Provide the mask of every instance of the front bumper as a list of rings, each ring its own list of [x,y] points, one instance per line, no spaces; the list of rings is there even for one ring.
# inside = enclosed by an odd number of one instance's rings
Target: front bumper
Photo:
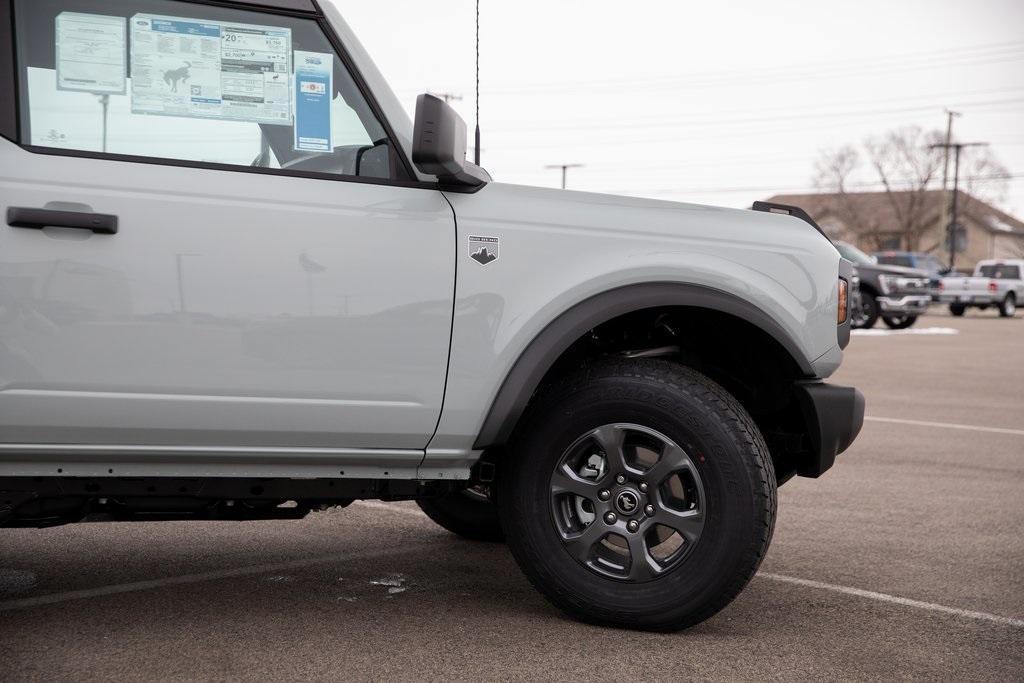
[[[930,295],[908,295],[900,297],[879,297],[877,300],[881,314],[918,315],[925,314],[932,300]]]
[[[823,382],[802,382],[795,385],[807,429],[810,452],[800,459],[796,474],[806,477],[818,477],[833,465],[836,457],[850,446],[858,435],[863,425],[865,408],[865,399],[863,394],[855,388],[828,384]]]

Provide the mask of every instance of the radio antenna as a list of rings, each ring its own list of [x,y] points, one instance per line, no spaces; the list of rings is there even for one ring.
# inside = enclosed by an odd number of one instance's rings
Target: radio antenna
[[[481,140],[480,117],[480,0],[476,0],[476,92],[475,97],[476,117],[474,162],[478,167],[481,162]]]

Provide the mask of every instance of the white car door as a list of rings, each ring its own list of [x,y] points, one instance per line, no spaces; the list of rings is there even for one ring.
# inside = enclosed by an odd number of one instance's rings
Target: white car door
[[[14,0],[21,132],[17,141],[0,140],[0,204],[8,221],[0,227],[0,463],[34,463],[31,472],[96,473],[102,464],[117,463],[122,474],[144,471],[147,464],[205,463],[238,474],[257,461],[283,474],[332,472],[377,453],[390,476],[412,476],[440,414],[450,338],[455,261],[453,210],[438,190],[409,181],[408,167],[367,95],[362,93],[316,21],[290,13],[251,11],[169,0],[60,0],[44,3]],[[271,77],[291,83],[288,99],[272,91]],[[306,82],[302,62],[310,54],[319,64]]]

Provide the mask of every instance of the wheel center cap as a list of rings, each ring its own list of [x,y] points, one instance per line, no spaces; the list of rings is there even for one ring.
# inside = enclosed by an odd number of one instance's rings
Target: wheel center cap
[[[638,494],[630,490],[626,490],[619,493],[615,499],[615,506],[619,513],[625,516],[630,516],[637,512],[640,507],[640,500]]]

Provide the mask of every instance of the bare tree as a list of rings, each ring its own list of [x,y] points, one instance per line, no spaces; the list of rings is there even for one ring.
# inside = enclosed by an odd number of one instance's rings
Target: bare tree
[[[944,135],[939,131],[925,131],[919,127],[904,127],[864,140],[861,151],[851,145],[821,152],[815,164],[813,180],[815,187],[834,196],[829,209],[869,248],[878,249],[896,233],[907,250],[931,249],[941,245],[934,242],[942,232],[936,230],[942,206],[930,190],[938,189],[943,163],[943,151],[930,146],[943,141]],[[1000,201],[1005,192],[1007,171],[986,148],[967,148],[961,155],[961,209],[968,212],[976,198],[993,203]],[[888,212],[877,211],[877,202],[860,201],[864,190],[883,193]],[[926,235],[932,236],[933,243],[924,244]]]
[[[835,209],[839,218],[866,241],[879,248],[883,240],[896,232],[907,249],[918,250],[923,234],[934,227],[934,205],[929,205],[927,191],[941,170],[942,152],[929,148],[932,143],[941,140],[941,134],[936,131],[927,133],[918,127],[905,127],[868,139],[863,144],[872,182],[857,182],[853,177],[860,169],[860,154],[852,145],[822,154],[816,164],[814,181],[817,188],[836,194]],[[854,191],[868,187],[881,187],[892,213],[887,216],[872,211],[869,203],[858,201]]]
[[[998,206],[1004,201],[1008,185],[1009,171],[1006,166],[999,162],[988,147],[964,148],[961,157],[961,173],[963,193],[958,197],[963,211],[970,213],[979,201]]]
[[[861,163],[860,154],[854,146],[846,145],[837,149],[821,152],[815,164],[814,186],[821,190],[835,195],[835,203],[830,209],[848,230],[862,235],[872,232],[873,226],[865,214],[851,197],[850,185],[852,176]]]
[[[930,214],[927,199],[929,186],[941,171],[943,155],[941,151],[930,146],[943,140],[937,131],[926,133],[918,127],[908,127],[892,131],[880,137],[868,139],[865,143],[871,165],[884,189],[887,203],[891,206],[896,222],[895,227],[901,235],[902,241],[906,249],[913,251],[919,250],[922,235],[934,226],[934,219]]]

